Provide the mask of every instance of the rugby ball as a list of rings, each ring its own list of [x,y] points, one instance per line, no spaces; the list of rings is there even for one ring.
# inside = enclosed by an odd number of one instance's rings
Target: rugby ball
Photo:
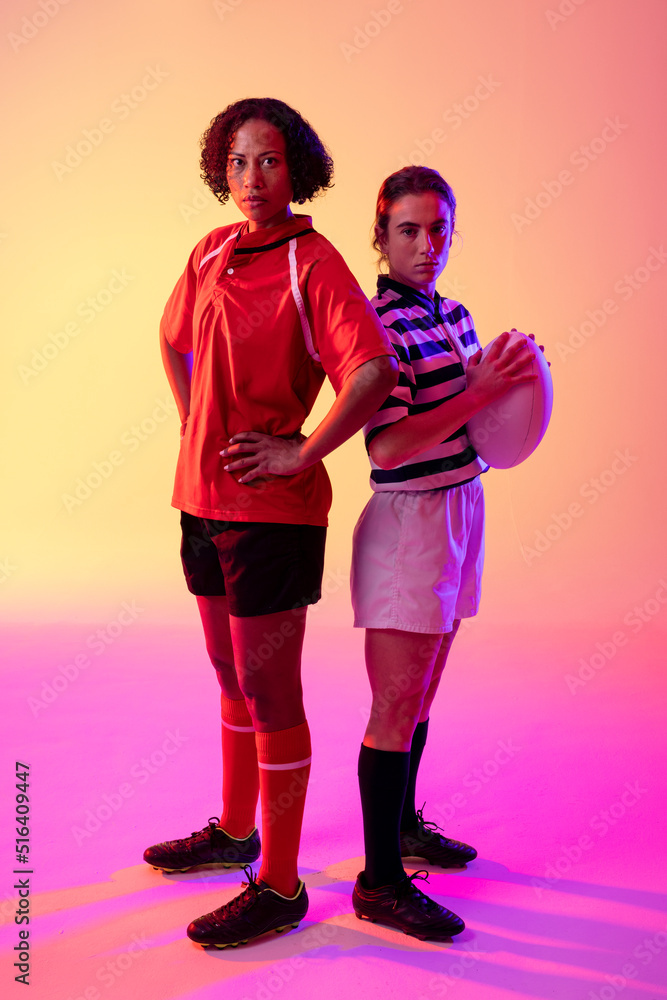
[[[543,353],[532,339],[517,331],[512,331],[506,346],[510,347],[519,340],[525,341],[532,353],[531,370],[538,375],[536,380],[513,387],[497,400],[474,415],[467,423],[467,433],[472,445],[482,460],[493,468],[504,469],[516,466],[530,456],[540,443],[547,429],[552,411],[553,395],[553,385],[550,370]],[[483,349],[482,357],[486,356],[495,340]]]

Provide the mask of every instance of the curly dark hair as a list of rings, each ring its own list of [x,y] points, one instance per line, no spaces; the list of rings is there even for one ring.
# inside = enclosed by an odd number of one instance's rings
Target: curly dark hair
[[[228,200],[230,193],[227,177],[227,157],[236,132],[247,120],[256,119],[267,121],[279,129],[285,138],[287,159],[293,188],[293,202],[302,204],[332,186],[333,162],[328,151],[312,127],[298,112],[282,101],[271,98],[247,98],[231,104],[215,117],[201,139],[201,177],[223,205]]]
[[[381,246],[378,233],[386,235],[390,210],[393,204],[401,198],[410,194],[419,194],[429,191],[439,194],[450,208],[452,227],[454,229],[456,212],[456,199],[452,188],[436,170],[423,166],[413,165],[401,169],[387,177],[381,186],[377,201],[372,246],[379,254],[378,266],[388,259]]]

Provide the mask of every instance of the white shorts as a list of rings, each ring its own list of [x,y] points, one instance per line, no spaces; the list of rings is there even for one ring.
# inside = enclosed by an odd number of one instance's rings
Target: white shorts
[[[484,554],[484,501],[482,485],[478,476],[470,482],[449,489],[420,491],[391,491],[374,493],[358,520],[354,533],[351,578],[351,591],[355,627],[399,630],[428,633],[445,633],[452,630],[454,620],[474,616],[478,610]]]

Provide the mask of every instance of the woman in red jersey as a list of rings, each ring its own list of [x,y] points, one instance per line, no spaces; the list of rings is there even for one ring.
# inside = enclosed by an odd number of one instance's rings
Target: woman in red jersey
[[[302,698],[300,667],[307,606],[319,600],[330,487],[321,459],[362,427],[396,383],[396,361],[383,328],[338,252],[312,228],[310,217],[292,214],[290,203],[302,204],[331,184],[332,161],[312,127],[292,108],[275,99],[247,99],[231,105],[214,119],[202,140],[202,176],[223,204],[230,196],[246,220],[214,231],[197,244],[167,304],[161,326],[162,355],[182,421],[182,437],[172,503],[182,512],[182,560],[189,588],[197,599],[207,646],[222,691],[223,813],[189,838],[157,844],[145,851],[145,861],[168,872],[204,865],[248,864],[264,853],[258,878],[247,868],[248,885],[239,897],[189,924],[188,935],[199,944],[223,947],[242,943],[265,932],[297,925],[308,909],[307,893],[297,871],[297,856],[311,751]],[[338,395],[329,412],[308,438],[300,432],[326,375]],[[258,794],[262,811],[262,846],[254,823]]]

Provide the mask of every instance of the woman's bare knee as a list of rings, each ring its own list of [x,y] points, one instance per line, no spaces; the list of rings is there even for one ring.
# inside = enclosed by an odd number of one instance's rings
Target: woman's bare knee
[[[374,698],[364,741],[369,746],[373,746],[378,749],[393,750],[409,750],[416,725],[418,721],[422,702],[421,694],[408,698],[403,698],[397,702],[392,704],[383,699]]]

